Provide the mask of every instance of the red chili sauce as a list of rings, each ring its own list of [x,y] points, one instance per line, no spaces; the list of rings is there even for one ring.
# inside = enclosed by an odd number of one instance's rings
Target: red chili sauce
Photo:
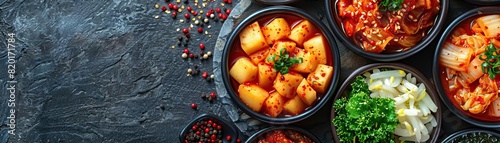
[[[441,65],[440,64],[439,69],[440,78],[442,85],[443,89],[445,92],[448,98],[457,109],[464,114],[470,117],[481,120],[485,121],[498,122],[500,121],[500,118],[488,115],[488,110],[490,109],[485,109],[485,112],[478,114],[473,114],[467,111],[464,111],[457,101],[455,99],[456,91],[450,91],[448,87],[449,87],[449,80],[446,75],[446,71],[444,70],[447,68]],[[473,35],[476,33],[472,31],[471,26],[474,21],[474,20],[479,17],[474,17],[464,21],[458,26],[454,30],[454,31],[458,28],[463,28],[467,34],[468,35]],[[477,79],[476,81],[472,83],[469,85],[472,91],[474,89],[478,86],[479,83]],[[496,76],[495,80],[497,85],[500,85],[500,76]],[[450,42],[452,41],[450,36],[447,40]],[[493,102],[489,105],[492,106]]]

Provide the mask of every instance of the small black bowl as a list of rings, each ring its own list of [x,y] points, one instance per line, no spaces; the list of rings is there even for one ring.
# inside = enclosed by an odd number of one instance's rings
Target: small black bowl
[[[494,5],[498,5],[500,4],[500,0],[463,0],[469,3],[471,3],[477,5],[489,6]]]
[[[441,143],[450,143],[457,138],[468,135],[473,134],[484,134],[488,135],[492,137],[495,137],[497,142],[500,142],[500,133],[493,131],[484,129],[476,128],[469,128],[471,129],[466,129],[458,131],[450,135],[444,139]],[[484,139],[483,137],[482,139]]]
[[[406,58],[415,54],[422,50],[430,44],[438,34],[443,26],[445,21],[448,10],[448,6],[449,0],[440,0],[440,9],[433,26],[428,30],[427,35],[420,40],[420,42],[411,48],[405,51],[385,54],[386,53],[372,53],[366,51],[348,37],[344,31],[341,23],[342,19],[338,14],[337,7],[336,5],[338,0],[325,0],[325,2],[327,17],[329,23],[332,28],[334,33],[339,39],[347,48],[355,53],[364,57],[372,60],[385,62],[394,61],[400,60]]]
[[[315,113],[332,97],[336,87],[340,73],[340,55],[333,36],[328,28],[317,18],[300,9],[289,6],[270,6],[252,13],[239,23],[236,28],[232,32],[224,46],[221,65],[223,82],[227,91],[233,102],[244,112],[252,117],[264,122],[272,124],[289,124],[297,122],[309,117]],[[234,44],[238,43],[240,30],[241,32],[244,27],[259,19],[275,15],[273,14],[291,15],[306,19],[312,23],[321,33],[327,42],[328,42],[331,58],[333,60],[331,66],[334,68],[332,78],[329,86],[323,97],[315,102],[317,103],[305,111],[297,115],[289,117],[277,118],[271,117],[254,111],[241,101],[239,97],[238,98],[237,87],[232,87],[233,78],[229,74],[230,58],[232,57],[229,55]]]
[[[471,124],[482,127],[487,128],[500,128],[500,122],[492,122],[484,121],[471,117],[472,114],[463,112],[461,108],[457,108],[452,102],[453,99],[448,98],[447,94],[443,88],[443,84],[441,80],[440,74],[439,63],[439,58],[441,51],[442,47],[453,31],[458,25],[467,20],[474,17],[483,15],[494,14],[500,14],[500,7],[480,7],[482,8],[477,8],[464,13],[455,19],[445,30],[439,40],[435,53],[433,63],[433,71],[432,69],[433,78],[436,88],[439,94],[441,99],[449,110],[457,116],[463,120]]]
[[[423,83],[429,96],[434,102],[437,107],[438,107],[436,112],[431,114],[435,117],[437,122],[437,126],[433,130],[430,135],[430,137],[427,143],[433,143],[437,141],[441,128],[442,111],[441,106],[441,102],[439,99],[438,95],[434,89],[432,83],[417,69],[407,65],[399,63],[373,63],[361,67],[352,72],[342,84],[334,97],[334,101],[339,99],[345,96],[352,90],[351,83],[353,83],[358,75],[361,75],[366,72],[370,72],[374,69],[378,68],[382,68],[399,69],[404,71],[407,73],[411,73],[413,77],[415,77],[418,83]],[[335,125],[331,122],[331,126],[334,142],[340,142],[336,129]],[[335,108],[332,107],[331,112],[330,120],[332,121],[336,117]]]
[[[266,134],[273,131],[278,130],[289,130],[294,131],[306,136],[307,137],[312,141],[317,142],[315,143],[320,143],[319,139],[315,136],[309,132],[303,129],[297,127],[291,126],[271,126],[273,127],[268,127],[257,132],[251,136],[249,138],[245,143],[257,143],[259,139],[264,139]]]
[[[179,140],[181,143],[185,142],[186,136],[195,124],[199,121],[212,120],[210,121],[214,122],[222,127],[222,139],[223,143],[235,143],[236,141],[239,137],[239,133],[235,126],[231,123],[215,115],[209,114],[203,114],[201,115],[200,115],[194,119],[182,129],[179,135]],[[226,140],[226,136],[231,136],[231,137],[230,141]]]

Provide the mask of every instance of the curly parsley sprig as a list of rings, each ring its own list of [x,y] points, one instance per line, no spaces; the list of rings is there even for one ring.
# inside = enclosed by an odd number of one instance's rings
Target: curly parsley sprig
[[[334,102],[334,106],[336,117],[331,121],[335,125],[337,134],[341,142],[372,142],[395,143],[393,132],[396,128],[399,122],[395,110],[395,106],[394,100],[387,98],[371,98],[369,89],[367,84],[362,76],[357,76],[354,82],[351,84],[352,90],[347,97],[345,96],[339,99]]]
[[[278,70],[281,74],[285,74],[289,72],[290,67],[296,64],[302,63],[302,58],[291,57],[289,54],[289,52],[284,49],[286,48],[281,48],[279,54],[280,55],[274,54],[267,59],[267,61],[274,61],[274,69]]]
[[[379,3],[379,9],[383,11],[388,11],[386,10],[392,11],[396,11],[402,8],[402,3],[403,5],[404,0],[381,0]]]
[[[500,49],[496,48],[491,42],[486,48],[485,52],[480,55],[479,59],[484,61],[482,64],[482,72],[488,74],[491,79],[494,79],[498,73],[499,75],[500,73],[500,58],[499,51]]]

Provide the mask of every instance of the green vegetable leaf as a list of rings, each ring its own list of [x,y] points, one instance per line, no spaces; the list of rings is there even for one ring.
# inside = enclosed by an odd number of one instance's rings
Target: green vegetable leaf
[[[494,79],[498,73],[499,75],[500,73],[500,62],[499,57],[500,59],[499,51],[500,49],[496,48],[491,42],[486,48],[484,53],[481,54],[479,58],[481,59],[479,60],[483,60],[483,63],[481,64],[483,73],[484,73],[488,74],[491,79]]]
[[[364,77],[362,76],[358,76],[354,79],[356,80],[352,83],[351,84],[352,90],[349,96],[349,98],[352,97],[353,94],[358,93],[364,93],[368,95],[371,93],[368,88],[368,84],[365,81]]]
[[[290,67],[291,67],[295,64],[303,63],[302,62],[302,58],[290,57],[289,52],[284,49],[286,48],[281,48],[280,51],[280,55],[274,54],[267,59],[267,61],[274,61],[274,65],[273,67],[282,74],[285,74],[289,72]]]
[[[395,142],[393,132],[398,124],[397,115],[395,109],[394,99],[386,98],[373,98],[369,97],[370,92],[368,89],[368,85],[362,76],[358,76],[352,84],[351,83],[352,90],[348,96],[345,96],[339,99],[334,102],[334,107],[336,115],[332,122],[335,125],[337,134],[341,142],[376,142],[393,143]]]
[[[386,10],[392,11],[396,11],[402,8],[402,3],[403,5],[404,0],[381,0],[379,3],[379,9],[383,11],[388,11]]]

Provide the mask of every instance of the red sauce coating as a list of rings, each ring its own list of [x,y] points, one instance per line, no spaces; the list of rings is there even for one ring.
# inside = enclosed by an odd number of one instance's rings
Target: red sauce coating
[[[273,14],[271,15],[265,16],[257,20],[260,26],[264,26],[269,23],[275,18],[284,18],[292,29],[299,23],[305,19],[297,16],[285,14]],[[233,66],[238,59],[242,57],[246,57],[250,59],[250,57],[242,50],[239,38],[237,36],[234,40],[231,51],[229,51],[229,70]],[[331,53],[330,45],[325,45],[325,51],[327,55],[327,64],[325,65],[333,66],[333,59]],[[305,38],[305,41],[315,36],[322,34],[318,27],[316,27],[317,30],[313,31],[314,34],[311,34],[311,36]],[[317,93],[317,98],[315,102],[311,106],[307,107],[305,111],[306,111],[311,107],[315,105],[324,95],[324,94]],[[278,118],[294,116],[292,114],[288,113],[284,111],[278,115]],[[237,81],[231,78],[231,85],[233,89],[237,89],[239,85]],[[266,90],[270,93],[276,92],[272,85],[268,87],[261,87]],[[244,83],[245,85],[256,84],[258,85],[258,77],[256,80],[251,82]],[[305,80],[309,74],[301,74]],[[296,51],[290,53],[290,56],[294,56],[296,53]],[[325,44],[329,44],[327,39],[324,38]],[[266,114],[264,110],[262,110],[261,113]],[[283,77],[276,77],[282,80]],[[298,45],[297,47],[303,48]],[[322,37],[326,38],[325,36]],[[293,72],[293,70],[290,71]],[[285,103],[287,99],[286,98]]]

